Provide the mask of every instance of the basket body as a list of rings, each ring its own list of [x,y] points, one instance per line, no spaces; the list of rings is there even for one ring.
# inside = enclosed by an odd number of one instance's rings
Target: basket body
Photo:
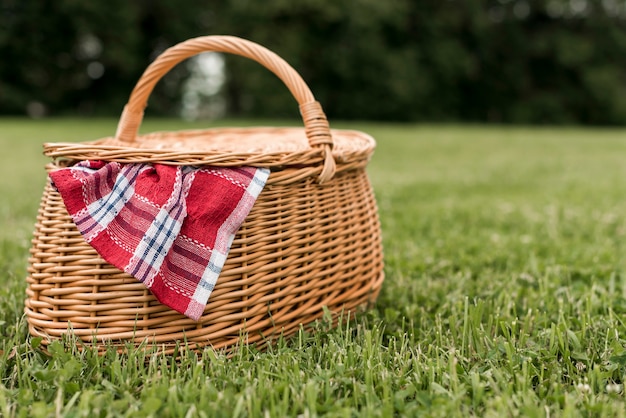
[[[67,212],[59,194],[49,183],[45,188],[36,224],[29,263],[26,311],[31,335],[42,337],[45,344],[71,330],[85,342],[123,344],[133,341],[138,344],[145,340],[170,351],[182,340],[197,348],[209,345],[217,349],[236,345],[244,332],[247,342],[260,344],[280,334],[288,335],[298,330],[300,324],[307,324],[321,317],[325,306],[334,313],[355,311],[375,301],[383,281],[381,237],[375,199],[364,167],[340,167],[330,182],[320,185],[311,175],[301,179],[302,169],[293,168],[272,172],[265,187],[235,238],[225,265],[201,319],[195,322],[159,303],[143,284],[102,260],[93,248],[85,242]]]
[[[161,350],[172,352],[183,342],[194,348],[209,346],[219,350],[233,347],[244,338],[247,343],[262,345],[279,335],[287,336],[323,316],[325,307],[334,314],[353,313],[376,300],[384,278],[380,226],[373,192],[365,171],[376,142],[371,137],[356,131],[331,131],[319,104],[295,70],[270,51],[256,44],[238,38],[218,36],[195,38],[172,47],[151,63],[133,91],[121,117],[115,137],[78,144],[44,144],[44,153],[54,160],[46,168],[50,171],[85,160],[223,167],[244,166],[267,167],[271,171],[265,186],[235,237],[224,266],[201,317],[197,322],[161,304],[141,282],[107,263],[83,238],[67,211],[61,196],[50,183],[45,187],[36,223],[29,261],[25,307],[30,333],[41,338],[43,346],[71,331],[83,341],[103,348],[110,344],[123,348],[131,344],[157,345]],[[204,51],[230,52],[256,60],[281,78],[298,102],[305,128],[247,128],[157,133],[141,136],[137,133],[150,92],[160,77],[179,61]]]

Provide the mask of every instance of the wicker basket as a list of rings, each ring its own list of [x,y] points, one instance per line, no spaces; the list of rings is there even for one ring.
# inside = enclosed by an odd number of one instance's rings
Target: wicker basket
[[[286,62],[270,51],[254,43],[233,37],[211,36],[192,39],[168,49],[149,66],[133,91],[121,117],[116,136],[91,142],[44,144],[44,153],[53,160],[46,168],[51,170],[89,159],[125,162],[156,162],[175,165],[252,166],[270,167],[271,173],[265,187],[235,238],[225,265],[201,318],[197,323],[159,303],[142,283],[107,263],[83,239],[67,212],[59,193],[49,184],[45,188],[36,222],[29,263],[25,309],[31,335],[41,337],[45,345],[71,331],[83,341],[98,346],[149,343],[169,352],[182,341],[198,349],[208,345],[217,349],[231,347],[244,338],[246,342],[261,345],[278,335],[288,335],[322,316],[326,306],[333,313],[355,311],[374,302],[384,280],[380,229],[375,200],[365,169],[375,146],[374,139],[360,132],[330,129],[321,108],[302,79]],[[148,98],[157,81],[181,60],[205,51],[232,53],[257,61],[277,75],[289,89],[300,105],[305,128],[230,128],[156,133],[138,136],[138,130]]]

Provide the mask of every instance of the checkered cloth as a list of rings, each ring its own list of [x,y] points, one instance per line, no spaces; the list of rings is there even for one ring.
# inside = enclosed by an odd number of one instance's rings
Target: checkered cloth
[[[157,164],[122,164],[114,162],[84,161],[70,167],[50,172],[50,178],[62,197],[68,211],[84,238],[106,261],[143,282],[160,302],[195,320],[200,318],[223,266],[234,237],[264,186],[269,174],[269,169],[247,167],[235,168],[208,167],[202,168],[169,166]]]

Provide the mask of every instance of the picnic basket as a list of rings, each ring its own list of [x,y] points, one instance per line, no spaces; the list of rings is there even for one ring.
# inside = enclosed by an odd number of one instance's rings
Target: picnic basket
[[[115,136],[82,143],[44,143],[44,154],[51,158],[47,171],[70,166],[81,160],[153,163],[180,165],[228,167],[245,165],[270,168],[270,174],[265,187],[236,235],[221,274],[200,320],[196,322],[160,303],[142,283],[104,261],[82,237],[68,213],[58,191],[47,181],[36,220],[29,261],[25,307],[30,334],[40,338],[44,346],[70,332],[84,342],[101,348],[111,344],[122,348],[143,343],[171,353],[182,341],[196,350],[208,345],[216,349],[228,349],[242,341],[261,346],[279,335],[288,335],[322,317],[326,309],[336,316],[342,312],[352,314],[376,301],[384,278],[380,229],[375,198],[365,170],[375,147],[374,139],[359,131],[331,130],[320,106],[299,74],[276,54],[253,42],[230,36],[207,36],[188,40],[168,49],[149,65],[132,92],[121,116]],[[178,63],[194,55],[208,51],[236,54],[258,62],[279,77],[298,102],[304,127],[219,128],[138,134],[148,98],[159,79]]]

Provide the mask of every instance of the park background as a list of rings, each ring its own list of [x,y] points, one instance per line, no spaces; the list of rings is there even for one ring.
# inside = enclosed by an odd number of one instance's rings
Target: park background
[[[622,125],[626,120],[626,5],[621,0],[303,0],[299,1],[269,0],[256,2],[243,0],[184,1],[176,0],[87,2],[74,0],[40,1],[2,0],[0,7],[0,114],[42,116],[117,116],[144,68],[164,49],[191,37],[213,34],[229,34],[251,39],[278,53],[301,73],[331,119],[402,121]],[[198,59],[179,66],[158,86],[150,101],[150,115],[182,115],[189,119],[218,116],[287,118],[298,117],[294,101],[274,77],[255,63],[229,56],[221,69],[222,60],[207,60],[214,76],[206,78]]]
[[[543,417],[626,417],[626,259],[623,252],[626,233],[626,140],[626,2],[615,0],[364,0],[170,1],[0,0],[0,417],[179,417],[314,416]],[[113,135],[122,108],[141,73],[160,51],[191,37],[215,34],[240,35],[273,49],[301,73],[326,111],[333,128],[357,129],[372,135],[378,144],[367,170],[376,194],[383,235],[386,279],[375,307],[336,328],[327,319],[262,351],[242,344],[233,357],[207,348],[197,355],[181,348],[179,359],[142,349],[119,353],[110,347],[102,356],[71,338],[51,344],[48,354],[42,351],[40,339],[30,337],[24,314],[27,263],[38,205],[46,178],[42,142],[86,141]],[[158,84],[141,129],[145,132],[221,126],[300,124],[296,103],[272,73],[241,58],[209,55],[178,66]]]

